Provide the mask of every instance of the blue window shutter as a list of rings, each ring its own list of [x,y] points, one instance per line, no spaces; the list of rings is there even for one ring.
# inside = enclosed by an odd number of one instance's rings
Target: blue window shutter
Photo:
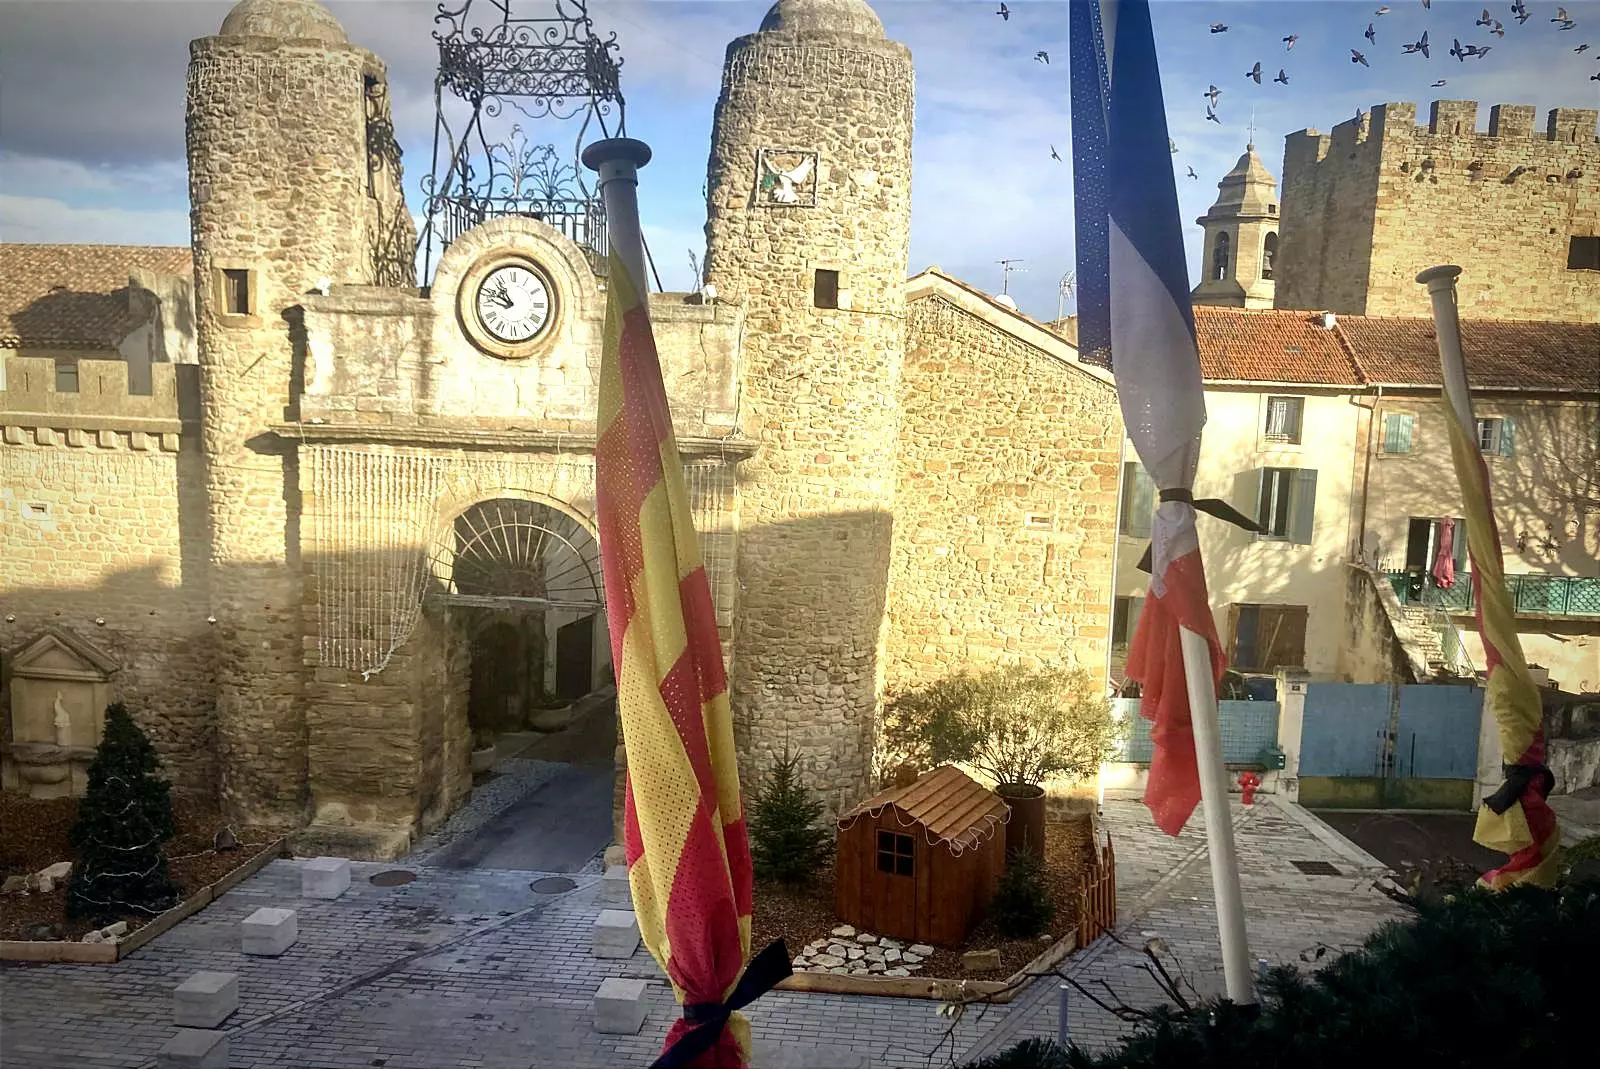
[[[1124,464],[1121,533],[1132,537],[1147,538],[1150,534],[1155,495],[1154,484],[1140,462],[1129,462]]]
[[[1510,416],[1501,417],[1499,435],[1499,455],[1510,457],[1514,455],[1514,421]]]
[[[1415,415],[1408,413],[1387,413],[1384,419],[1384,433],[1382,451],[1389,454],[1408,454],[1412,452],[1412,440]]]
[[[1317,475],[1316,469],[1299,469],[1295,471],[1289,517],[1290,536],[1293,543],[1309,545],[1312,541]]]

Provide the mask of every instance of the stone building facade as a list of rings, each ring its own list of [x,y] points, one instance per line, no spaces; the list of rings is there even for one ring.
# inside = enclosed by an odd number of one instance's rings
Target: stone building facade
[[[1282,244],[1277,271],[1276,307],[1357,314],[1427,316],[1427,291],[1413,282],[1418,271],[1443,262],[1463,266],[1459,292],[1463,317],[1600,322],[1600,142],[1596,136],[1598,111],[1592,108],[1553,108],[1537,130],[1533,106],[1502,104],[1491,107],[1487,133],[1478,131],[1476,101],[1435,101],[1425,125],[1417,125],[1414,103],[1384,103],[1324,134],[1310,128],[1287,136],[1282,191]]]
[[[473,753],[529,713],[527,693],[481,693],[499,650],[529,650],[545,698],[602,689],[611,675],[594,518],[594,419],[605,293],[594,255],[545,222],[519,215],[491,219],[454,238],[426,286],[417,286],[381,60],[348,42],[334,18],[312,0],[242,0],[215,35],[192,44],[188,108],[197,367],[155,363],[151,395],[129,388],[126,362],[83,359],[75,392],[46,359],[8,358],[0,404],[1,651],[76,649],[145,725],[181,786],[216,796],[238,818],[299,829],[301,848],[365,857],[394,857],[470,792]],[[756,32],[730,45],[708,167],[707,277],[716,294],[650,294],[650,310],[730,671],[743,772],[753,777],[786,745],[803,755],[809,781],[831,806],[848,807],[868,792],[882,690],[989,660],[1032,659],[1103,665],[1120,428],[1109,382],[1053,333],[934,271],[906,280],[913,80],[910,58],[862,0],[779,0]],[[515,342],[490,335],[483,310],[505,268],[543,295],[537,325]]]

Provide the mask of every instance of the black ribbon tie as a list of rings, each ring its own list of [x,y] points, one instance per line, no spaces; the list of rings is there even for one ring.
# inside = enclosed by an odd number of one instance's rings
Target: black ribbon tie
[[[1159,497],[1160,502],[1176,501],[1188,503],[1198,512],[1202,512],[1253,533],[1262,533],[1262,529],[1258,523],[1245,516],[1224,500],[1215,498],[1195,499],[1190,490],[1182,488],[1160,490]],[[1136,568],[1147,574],[1151,572],[1152,550],[1148,544]]]
[[[721,1003],[703,1003],[685,1004],[682,1008],[682,1017],[696,1025],[652,1063],[651,1069],[679,1069],[690,1064],[703,1053],[711,1049],[720,1037],[732,1013],[745,1007],[792,974],[792,960],[783,940],[779,939],[770,944],[751,959],[727,1000]]]

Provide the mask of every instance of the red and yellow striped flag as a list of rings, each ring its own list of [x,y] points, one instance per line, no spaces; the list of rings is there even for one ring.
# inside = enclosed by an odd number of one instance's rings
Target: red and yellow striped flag
[[[722,653],[647,307],[636,199],[636,168],[650,158],[642,142],[616,138],[589,147],[584,160],[600,172],[610,237],[608,290],[597,418],[596,493],[608,618],[627,763],[624,833],[630,887],[642,940],[668,975],[687,1016],[675,1022],[665,1044],[668,1052],[692,1031],[701,1033],[659,1064],[742,1067],[749,1048],[749,1026],[732,1010],[750,1000],[734,990],[751,947],[752,875]]]
[[[1479,882],[1495,890],[1521,883],[1552,887],[1557,874],[1560,831],[1555,814],[1546,801],[1554,782],[1546,765],[1542,702],[1526,663],[1516,625],[1493,508],[1489,475],[1480,447],[1461,347],[1454,281],[1461,268],[1443,265],[1423,272],[1416,281],[1429,285],[1441,358],[1450,449],[1463,496],[1476,617],[1485,652],[1486,686],[1485,703],[1496,723],[1505,766],[1505,783],[1480,806],[1473,839],[1483,846],[1511,855],[1506,864],[1485,874]]]

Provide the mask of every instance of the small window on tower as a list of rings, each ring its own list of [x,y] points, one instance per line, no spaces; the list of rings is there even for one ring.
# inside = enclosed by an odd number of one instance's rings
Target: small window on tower
[[[253,310],[250,306],[250,297],[249,272],[245,269],[222,269],[223,306],[226,313],[232,315],[250,315]]]
[[[814,283],[814,305],[818,308],[835,309],[839,308],[839,270],[816,269]]]
[[[1575,236],[1570,239],[1567,270],[1600,270],[1600,236]]]

